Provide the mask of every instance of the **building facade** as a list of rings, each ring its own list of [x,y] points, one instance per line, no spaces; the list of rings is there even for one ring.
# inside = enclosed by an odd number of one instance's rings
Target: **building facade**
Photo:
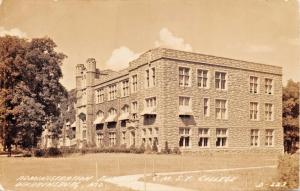
[[[96,69],[96,60],[88,59],[85,65],[80,64],[76,66],[77,73],[76,78],[77,102],[76,109],[76,138],[79,144],[85,142],[89,145],[106,146],[124,145],[129,146],[134,145],[138,147],[143,143],[151,146],[155,144],[163,149],[167,141],[169,148],[179,148],[186,151],[255,150],[283,152],[282,111],[282,68],[280,67],[206,55],[163,48],[158,48],[147,51],[135,60],[129,63],[129,67],[120,71],[102,70]]]

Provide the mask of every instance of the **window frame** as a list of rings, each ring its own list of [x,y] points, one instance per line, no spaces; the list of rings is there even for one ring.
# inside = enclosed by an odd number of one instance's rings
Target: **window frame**
[[[178,66],[178,83],[179,87],[191,87],[192,85],[192,71],[191,67],[183,66]],[[188,75],[185,75],[183,71],[183,74],[180,74],[180,69],[188,69]],[[180,84],[180,76],[183,76],[183,85]],[[185,85],[186,83],[185,77],[188,76],[188,85]]]
[[[257,76],[253,75],[249,75],[249,92],[250,94],[254,94],[255,95],[260,94],[260,78]],[[254,81],[253,83],[251,82],[251,78],[257,78],[257,85],[256,83],[257,87],[257,91],[256,94],[254,90],[255,85]],[[251,91],[251,85],[252,83],[253,85],[253,91]]]
[[[216,98],[215,101],[215,119],[220,120],[228,120],[228,100],[223,98]],[[221,110],[222,112],[222,103],[220,102],[220,109],[219,107],[221,114],[221,118],[218,118],[217,111],[218,107],[217,109],[217,101],[221,101],[225,101],[225,116],[223,119],[222,116],[223,116]]]
[[[274,147],[275,145],[275,130],[273,129],[265,129],[265,146],[268,147]],[[269,143],[269,139],[266,138],[271,137],[271,146]],[[268,133],[266,132],[271,131],[271,135],[266,134]]]
[[[197,87],[203,89],[209,89],[210,87],[210,71],[207,69],[201,68],[197,68],[196,71],[196,75]],[[205,71],[207,72],[206,81],[206,87],[203,86],[204,79],[203,72]],[[201,82],[201,86],[199,86],[199,77],[200,79],[199,75],[199,71],[202,71],[202,77],[201,75],[202,80]]]
[[[227,91],[228,89],[228,71],[223,71],[215,70],[214,73],[214,86],[217,91]],[[216,77],[217,75],[215,74],[219,73],[221,74],[224,73],[225,75],[225,86],[224,84],[225,88],[224,89],[220,88],[222,87],[222,79],[220,75],[219,88],[216,87],[216,82],[217,78]]]
[[[250,129],[250,146],[253,147],[259,147],[260,145],[260,130],[258,129]],[[253,133],[254,131],[254,135]]]
[[[209,148],[210,146],[210,129],[208,128],[207,128],[202,127],[198,128],[198,147],[201,148]],[[205,146],[200,146],[200,141],[201,137],[203,139],[207,139],[207,145]],[[207,130],[207,133],[203,133],[205,134],[201,133],[200,135],[200,130]]]
[[[264,80],[264,94],[269,95],[274,95],[274,79],[273,78],[265,77]],[[271,84],[266,84],[266,80],[271,80]],[[266,86],[269,87],[270,85],[271,89],[269,93],[268,88],[266,88]]]
[[[210,117],[210,98],[208,97],[204,97],[203,100],[203,115],[205,118]],[[207,107],[207,113],[205,116],[205,107]],[[207,106],[205,106],[205,100],[207,100]]]
[[[264,106],[264,117],[265,121],[274,121],[274,104],[270,103],[265,103]],[[269,111],[266,110],[267,106],[267,105],[271,105],[271,111],[267,110]],[[271,112],[271,119],[269,119],[269,116],[268,116]]]
[[[228,128],[216,128],[216,148],[224,148],[228,147],[228,136],[229,138],[228,134],[229,136],[228,130],[229,132]],[[222,141],[221,142],[223,143],[223,138],[227,138],[225,140],[225,145],[222,145],[222,144],[218,146],[217,147],[218,139],[219,137]],[[225,130],[225,135],[221,134],[218,134],[218,130]]]
[[[179,133],[178,131],[179,135],[178,133],[179,137],[179,141],[178,146],[183,149],[187,149],[192,147],[192,129],[188,127],[179,127]],[[182,137],[183,139],[183,146],[180,146],[180,143]],[[186,139],[188,136],[188,143],[189,143],[187,147],[186,144]],[[180,133],[180,130],[183,129],[183,134]],[[186,134],[186,130],[188,130],[188,134]]]
[[[260,116],[259,118],[260,114],[260,106],[259,102],[254,101],[250,101],[249,104],[249,119],[252,121],[258,121],[260,120]],[[254,109],[256,108],[252,108],[251,105],[251,104],[257,104],[256,107],[257,110]],[[254,118],[255,114],[255,112],[257,112],[256,115],[256,119]]]

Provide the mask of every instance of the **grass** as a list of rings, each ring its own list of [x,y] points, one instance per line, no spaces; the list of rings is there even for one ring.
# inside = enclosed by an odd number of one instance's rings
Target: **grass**
[[[16,190],[22,190],[22,188],[16,188],[15,186],[17,178],[21,176],[91,176],[93,177],[92,181],[94,182],[103,176],[117,176],[124,175],[148,173],[185,171],[209,169],[232,168],[255,166],[277,165],[277,157],[271,156],[245,155],[241,155],[237,156],[233,155],[215,156],[187,155],[165,155],[131,154],[101,153],[99,154],[75,155],[63,158],[14,158],[0,157],[0,183],[7,189]],[[100,190],[128,190],[128,189],[116,187],[116,186],[104,183],[106,184]],[[252,172],[243,171],[236,174],[231,174],[241,178],[249,175],[249,177],[256,176],[251,174]],[[89,187],[83,183],[84,187],[75,189],[78,190],[99,190],[99,188]],[[199,188],[200,185],[196,184],[189,184],[188,187],[195,188]],[[263,172],[262,176],[273,174],[275,172]],[[52,189],[40,188],[38,190],[50,190]],[[35,190],[33,189],[23,189],[24,190]]]

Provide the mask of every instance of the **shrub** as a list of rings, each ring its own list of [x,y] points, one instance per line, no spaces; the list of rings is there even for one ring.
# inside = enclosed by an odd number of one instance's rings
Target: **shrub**
[[[29,151],[27,151],[23,153],[23,157],[32,157],[32,153]]]
[[[172,153],[177,154],[181,154],[181,152],[179,148],[178,147],[174,147],[172,151]]]
[[[152,151],[156,153],[158,152],[157,140],[156,142],[155,140],[152,147]]]
[[[288,154],[285,154],[279,157],[278,166],[278,181],[284,183],[282,182],[286,182],[286,188],[291,189],[295,189],[299,187],[299,158],[297,154],[292,155]]]
[[[150,145],[148,143],[145,150],[145,153],[151,153],[152,151],[152,149]]]
[[[46,153],[45,149],[36,149],[34,152],[34,156],[37,157],[43,157],[47,154]]]
[[[57,157],[62,156],[62,152],[60,151],[61,150],[55,147],[51,147],[47,149],[47,156],[50,157]]]
[[[170,154],[171,153],[171,149],[168,147],[168,143],[166,140],[165,145],[165,146],[162,152],[166,154]]]

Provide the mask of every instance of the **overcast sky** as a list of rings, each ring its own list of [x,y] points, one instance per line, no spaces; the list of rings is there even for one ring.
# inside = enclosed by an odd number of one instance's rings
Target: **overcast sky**
[[[160,46],[243,60],[282,66],[284,83],[291,78],[300,82],[300,68],[299,57],[300,43],[299,34],[300,26],[298,1],[293,0],[178,0],[69,0],[0,0],[0,36],[8,34],[29,38],[49,36],[58,44],[58,49],[68,56],[62,67],[64,78],[62,82],[68,89],[75,88],[75,64],[84,63],[89,56],[96,58],[98,68],[102,69],[106,68],[119,69],[125,68],[128,62],[149,49]]]

